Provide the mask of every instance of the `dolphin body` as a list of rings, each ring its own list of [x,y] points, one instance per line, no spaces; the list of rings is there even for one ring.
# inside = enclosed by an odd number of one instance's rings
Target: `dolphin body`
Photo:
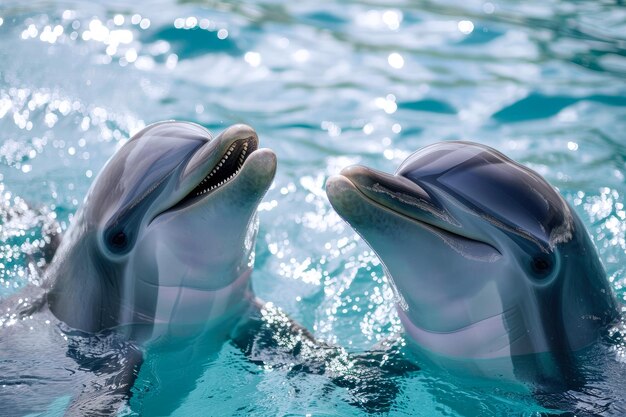
[[[480,376],[553,390],[577,384],[575,353],[595,342],[602,330],[618,316],[616,300],[594,247],[579,217],[554,188],[535,172],[513,161],[491,147],[469,142],[441,142],[426,147],[409,156],[392,175],[361,166],[351,166],[327,180],[327,193],[333,208],[357,231],[379,256],[393,282],[398,298],[397,310],[406,334],[425,363],[452,370],[455,375]]]

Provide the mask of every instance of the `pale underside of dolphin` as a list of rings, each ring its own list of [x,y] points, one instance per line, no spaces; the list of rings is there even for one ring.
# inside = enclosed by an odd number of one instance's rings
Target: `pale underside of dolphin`
[[[391,278],[398,297],[398,312],[407,334],[424,356],[438,365],[471,374],[524,382],[559,383],[569,378],[574,365],[573,353],[593,343],[601,332],[617,315],[616,301],[596,251],[580,219],[559,193],[538,174],[489,147],[469,142],[442,142],[423,148],[406,159],[393,175],[360,166],[349,167],[327,181],[327,193],[333,207],[357,231],[379,256]]]

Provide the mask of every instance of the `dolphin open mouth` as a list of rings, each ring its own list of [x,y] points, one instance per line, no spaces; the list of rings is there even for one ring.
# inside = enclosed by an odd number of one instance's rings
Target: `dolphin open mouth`
[[[246,160],[258,147],[258,142],[256,137],[252,136],[247,138],[235,140],[226,150],[218,161],[201,181],[186,195],[181,200],[168,210],[174,210],[189,205],[211,193],[223,186],[231,180],[239,173]]]
[[[257,142],[252,138],[240,139],[234,142],[223,155],[219,162],[213,168],[191,192],[181,200],[181,203],[208,193],[222,186],[236,176],[247,158],[253,151],[257,149]]]

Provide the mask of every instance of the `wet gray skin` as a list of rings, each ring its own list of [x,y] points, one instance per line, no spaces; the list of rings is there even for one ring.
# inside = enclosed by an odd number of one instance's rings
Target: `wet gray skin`
[[[274,153],[267,149],[257,149],[258,139],[253,129],[244,125],[232,126],[213,139],[205,129],[192,123],[164,122],[149,126],[131,138],[108,162],[92,185],[81,208],[74,218],[48,271],[49,289],[47,297],[50,309],[58,318],[73,328],[88,332],[114,328],[133,340],[144,341],[166,336],[183,336],[204,331],[241,315],[251,301],[249,278],[254,259],[254,242],[257,230],[257,206],[273,180],[277,163]]]
[[[538,174],[489,147],[469,142],[444,142],[425,147],[407,158],[393,175],[360,166],[349,167],[327,181],[327,193],[333,207],[367,242],[380,257],[398,293],[398,311],[407,335],[424,357],[438,365],[488,377],[526,382],[561,383],[571,377],[575,352],[593,343],[603,328],[616,317],[616,302],[595,249],[580,219],[559,193]]]

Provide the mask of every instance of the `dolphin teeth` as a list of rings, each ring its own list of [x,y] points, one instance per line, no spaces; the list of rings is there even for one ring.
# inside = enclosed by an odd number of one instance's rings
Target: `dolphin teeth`
[[[177,206],[183,204],[191,199],[200,198],[222,186],[235,178],[242,168],[248,155],[249,151],[253,152],[256,148],[256,141],[241,139],[231,144],[208,174],[198,183],[194,189],[177,204]]]

